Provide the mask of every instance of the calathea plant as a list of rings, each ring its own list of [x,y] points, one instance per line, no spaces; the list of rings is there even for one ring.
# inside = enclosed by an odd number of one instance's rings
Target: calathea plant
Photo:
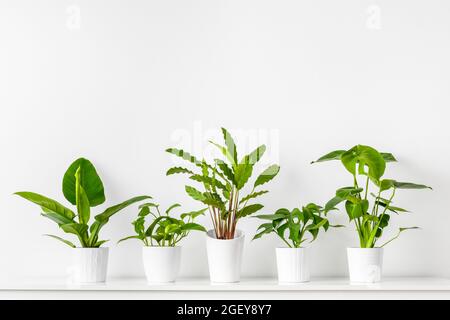
[[[170,212],[174,209],[181,206],[180,204],[175,204],[169,207],[163,214],[160,212],[159,205],[154,203],[145,203],[140,206],[140,210],[137,219],[132,222],[136,234],[122,239],[119,242],[131,239],[137,239],[142,241],[145,246],[162,246],[160,247],[170,246],[174,247],[183,239],[188,236],[190,231],[206,231],[204,227],[194,222],[197,217],[204,214],[207,209],[180,214],[180,219],[170,216]],[[145,228],[146,217],[151,217],[152,221],[148,228]]]
[[[201,183],[204,191],[199,190],[189,185],[185,187],[187,194],[194,199],[208,206],[217,239],[233,239],[235,234],[237,222],[242,218],[255,213],[264,207],[260,204],[249,204],[249,201],[267,193],[267,190],[256,190],[261,186],[270,181],[278,174],[280,167],[276,165],[271,165],[258,176],[250,192],[242,198],[240,196],[244,187],[252,176],[255,164],[260,160],[266,149],[266,145],[261,145],[252,152],[239,160],[236,145],[232,137],[226,129],[222,128],[225,146],[211,141],[209,142],[219,149],[225,159],[215,159],[214,163],[208,163],[204,160],[199,160],[188,152],[170,147],[166,151],[184,159],[194,165],[197,170],[180,167],[174,167],[167,170],[167,175],[182,173],[188,174],[191,180]]]
[[[71,164],[64,176],[63,181],[63,193],[65,197],[72,205],[76,206],[76,213],[58,202],[42,195],[31,192],[18,192],[15,194],[38,205],[42,211],[42,216],[54,221],[66,233],[73,234],[77,236],[81,247],[95,248],[99,247],[108,240],[99,240],[99,233],[103,226],[105,226],[113,215],[132,204],[150,198],[149,196],[141,196],[133,198],[111,207],[94,217],[94,221],[90,224],[91,216],[91,209],[106,202],[103,184],[95,168],[91,162],[84,158],[80,158]],[[46,235],[63,242],[71,247],[75,248],[77,246],[70,241],[54,235]]]
[[[322,162],[334,160],[340,161],[346,170],[351,174],[353,185],[341,188],[336,191],[335,197],[328,202],[325,207],[325,212],[335,209],[338,204],[345,203],[345,208],[350,220],[354,222],[358,233],[361,248],[374,248],[382,235],[384,229],[388,226],[391,213],[398,214],[408,212],[407,210],[393,205],[393,200],[398,189],[432,189],[425,185],[406,182],[400,182],[395,180],[383,178],[386,167],[386,163],[397,161],[393,155],[389,153],[381,153],[369,146],[358,145],[348,150],[336,150],[325,155],[314,162]],[[396,236],[385,243],[381,247],[395,239],[404,231],[410,229],[415,229],[418,227],[410,227],[406,228],[400,228]],[[386,197],[384,193],[390,193]]]
[[[326,231],[331,227],[341,227],[339,226],[332,226],[324,215],[324,210],[321,206],[311,203],[299,209],[300,208],[295,208],[291,211],[285,208],[278,209],[275,214],[254,216],[256,218],[270,221],[260,225],[258,228],[258,233],[254,236],[253,240],[261,238],[264,235],[274,233],[290,248],[300,248],[307,239],[307,235],[310,235],[310,242],[314,241],[317,237],[321,228]]]

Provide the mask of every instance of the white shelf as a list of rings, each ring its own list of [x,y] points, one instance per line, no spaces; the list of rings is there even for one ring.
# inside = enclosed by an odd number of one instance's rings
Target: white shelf
[[[354,299],[374,299],[406,299],[410,298],[433,299],[439,298],[450,299],[450,280],[442,278],[386,278],[379,284],[350,284],[346,278],[326,278],[312,279],[310,283],[294,284],[278,284],[276,280],[265,278],[242,279],[241,283],[225,284],[212,284],[206,279],[182,279],[172,284],[147,284],[144,279],[126,278],[110,279],[105,284],[85,285],[73,285],[62,279],[31,279],[9,280],[0,282],[0,298],[6,299],[11,298],[44,298],[74,299],[78,298],[125,299],[262,299]]]

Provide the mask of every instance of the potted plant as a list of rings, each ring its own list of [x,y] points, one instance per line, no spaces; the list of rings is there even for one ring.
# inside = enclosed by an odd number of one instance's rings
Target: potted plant
[[[249,204],[249,201],[267,193],[267,190],[258,190],[260,186],[272,180],[279,173],[279,165],[271,165],[259,175],[249,193],[245,197],[240,197],[252,174],[256,163],[260,160],[266,149],[265,145],[261,145],[252,152],[239,160],[235,142],[227,130],[222,128],[225,145],[220,145],[214,142],[209,141],[219,149],[224,159],[216,159],[213,163],[209,163],[204,160],[199,160],[187,152],[174,148],[166,149],[167,152],[182,158],[193,165],[193,170],[182,167],[174,167],[167,170],[167,175],[182,173],[188,174],[191,180],[201,183],[203,191],[189,185],[185,187],[187,194],[194,199],[208,206],[214,229],[207,231],[207,250],[211,282],[238,282],[240,278],[240,271],[244,239],[244,233],[237,229],[237,224],[240,219],[255,213],[264,207],[260,204]]]
[[[325,205],[325,213],[333,209],[338,205],[343,203],[350,221],[354,223],[359,239],[359,248],[347,248],[350,282],[370,283],[381,281],[383,252],[383,247],[398,237],[404,230],[417,229],[417,227],[408,227],[400,228],[394,237],[378,247],[378,240],[383,236],[384,230],[389,224],[392,212],[397,215],[408,211],[395,205],[393,201],[398,189],[431,189],[430,187],[420,184],[405,182],[399,182],[395,180],[383,178],[387,163],[397,161],[391,153],[381,153],[369,146],[358,145],[348,150],[338,150],[328,153],[314,162],[336,160],[340,161],[346,170],[351,174],[353,185],[338,189],[334,198]]]
[[[171,206],[162,215],[159,209],[159,205],[154,203],[145,203],[140,206],[140,210],[136,220],[132,222],[136,234],[120,240],[119,243],[126,240],[133,239],[137,239],[143,242],[143,262],[146,276],[149,283],[166,283],[175,281],[179,270],[181,257],[181,247],[177,245],[180,241],[188,236],[189,232],[194,230],[206,232],[204,227],[194,222],[195,218],[203,214],[208,209],[180,214],[180,220],[169,215],[173,209],[180,207],[180,204],[175,204]],[[146,218],[151,217],[152,221],[148,228],[145,228]]]
[[[317,237],[321,228],[326,231],[331,227],[341,227],[339,226],[331,226],[328,220],[324,215],[324,208],[313,203],[311,203],[301,209],[295,208],[291,211],[285,208],[277,210],[275,214],[267,215],[258,215],[256,218],[269,221],[260,225],[257,230],[258,233],[254,236],[253,240],[258,239],[267,234],[275,234],[285,243],[287,247],[280,247],[276,248],[276,253],[278,276],[279,283],[291,283],[308,282],[310,278],[307,250],[303,245],[306,241],[313,242]],[[311,238],[307,239],[308,233]]]
[[[114,214],[134,203],[150,198],[146,196],[135,197],[107,209],[94,217],[94,221],[90,223],[91,209],[105,202],[105,197],[103,184],[93,164],[88,159],[80,158],[70,165],[63,178],[63,193],[65,197],[72,205],[76,206],[76,213],[58,202],[42,195],[31,192],[19,192],[15,194],[40,206],[42,212],[42,216],[55,222],[66,233],[73,234],[78,238],[79,246],[70,241],[55,235],[46,235],[62,242],[71,247],[74,260],[72,277],[75,283],[89,283],[102,282],[106,280],[108,257],[108,248],[100,247],[107,241],[99,238],[100,231]]]

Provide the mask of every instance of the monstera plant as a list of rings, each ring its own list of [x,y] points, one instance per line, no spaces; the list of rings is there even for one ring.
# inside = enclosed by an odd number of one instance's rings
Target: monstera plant
[[[393,154],[380,152],[369,146],[361,145],[357,145],[348,150],[338,150],[328,153],[312,163],[316,163],[335,160],[340,162],[351,176],[352,180],[352,185],[341,188],[336,191],[336,195],[325,205],[325,212],[336,209],[339,204],[344,203],[346,212],[350,220],[355,224],[358,235],[361,248],[372,248],[376,247],[378,240],[382,237],[384,229],[389,225],[390,219],[392,214],[399,214],[407,212],[407,210],[394,205],[394,200],[397,190],[402,189],[432,189],[426,185],[407,182],[401,182],[391,179],[384,178],[387,163],[397,161]],[[400,228],[396,236],[380,246],[382,247],[394,240],[404,231],[410,229],[415,229],[418,227],[407,227]]]
[[[270,181],[278,174],[280,167],[274,164],[265,169],[256,179],[249,193],[242,197],[243,190],[251,178],[256,164],[264,154],[267,146],[261,145],[249,154],[239,160],[236,145],[233,138],[227,130],[222,127],[224,146],[210,141],[223,155],[223,159],[215,159],[214,163],[209,163],[204,160],[199,160],[189,153],[179,149],[170,148],[166,151],[183,159],[193,165],[194,169],[190,169],[182,167],[174,167],[167,170],[167,175],[178,174],[187,174],[191,180],[199,183],[204,187],[202,191],[188,184],[185,188],[187,194],[194,199],[208,206],[217,239],[234,239],[237,223],[240,219],[255,213],[264,207],[260,203],[249,204],[249,201],[266,194],[268,190],[258,190],[261,186]]]
[[[68,202],[75,206],[77,210],[73,211],[56,201],[42,195],[31,192],[16,192],[17,195],[39,206],[42,211],[42,216],[55,222],[66,233],[72,234],[76,235],[79,241],[79,246],[87,248],[98,248],[107,241],[99,239],[99,234],[101,230],[113,215],[132,204],[150,198],[149,196],[141,196],[133,198],[111,207],[96,215],[91,224],[91,208],[101,205],[106,201],[105,197],[103,184],[93,164],[88,159],[80,158],[71,164],[64,176],[63,181],[63,193]],[[74,248],[77,246],[70,241],[55,235],[46,235],[62,242]]]

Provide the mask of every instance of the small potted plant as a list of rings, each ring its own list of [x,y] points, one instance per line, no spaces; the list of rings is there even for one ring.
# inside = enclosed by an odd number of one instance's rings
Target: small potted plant
[[[207,232],[207,249],[210,278],[212,282],[226,283],[239,281],[242,255],[244,242],[244,233],[237,228],[237,224],[240,219],[255,213],[264,207],[260,203],[249,204],[249,201],[267,193],[267,190],[257,190],[264,184],[272,180],[279,173],[279,165],[272,165],[262,172],[255,181],[251,190],[246,196],[241,197],[243,190],[253,173],[255,164],[260,160],[266,149],[265,145],[261,145],[249,154],[238,160],[236,144],[227,130],[222,128],[225,145],[220,145],[214,142],[209,141],[219,149],[224,159],[216,159],[213,163],[209,163],[204,160],[200,161],[192,155],[182,150],[171,148],[166,151],[183,159],[193,165],[194,169],[190,169],[182,167],[174,167],[167,170],[167,175],[178,174],[187,174],[191,180],[201,183],[203,191],[189,185],[185,187],[187,194],[195,200],[199,201],[208,207],[214,228]]]
[[[280,247],[276,248],[276,253],[278,276],[279,283],[291,283],[308,282],[310,278],[307,250],[303,245],[307,240],[313,241],[316,240],[321,228],[326,231],[331,227],[341,227],[339,226],[331,226],[328,220],[324,215],[324,209],[313,203],[311,203],[301,209],[295,208],[291,211],[284,208],[277,210],[275,214],[267,215],[258,215],[256,218],[268,221],[259,226],[253,240],[258,239],[267,234],[275,234],[285,243],[287,247]],[[309,234],[310,238],[306,238]]]
[[[149,283],[166,283],[175,281],[179,271],[181,256],[181,247],[177,245],[181,240],[187,237],[190,231],[200,231],[207,232],[204,227],[194,222],[195,218],[203,214],[208,209],[180,214],[180,220],[169,215],[171,210],[181,206],[178,204],[174,204],[167,209],[164,214],[161,214],[158,204],[152,203],[145,203],[140,206],[140,210],[136,220],[132,222],[136,234],[120,240],[119,243],[126,240],[133,239],[137,239],[143,242],[143,262],[146,276]],[[145,227],[146,217],[151,217],[152,221],[148,228]]]
[[[55,222],[66,233],[75,235],[78,239],[79,247],[70,241],[55,235],[46,235],[64,243],[72,248],[74,261],[72,279],[73,283],[88,283],[105,282],[107,273],[108,253],[108,248],[100,247],[107,241],[99,238],[100,231],[108,222],[113,215],[132,204],[150,198],[149,196],[142,196],[136,197],[111,207],[94,217],[94,221],[90,224],[91,216],[91,209],[105,202],[105,197],[103,184],[93,164],[88,159],[80,158],[71,164],[63,177],[63,193],[65,197],[72,205],[76,206],[76,213],[58,202],[39,194],[31,192],[19,192],[15,194],[38,205],[42,211],[42,216]]]
[[[359,239],[359,248],[347,248],[350,281],[358,283],[371,283],[381,281],[383,252],[383,247],[398,237],[404,230],[417,229],[417,227],[406,227],[400,228],[394,237],[381,245],[377,246],[379,240],[383,235],[385,229],[389,224],[392,213],[398,215],[408,211],[402,208],[395,206],[393,200],[398,189],[431,189],[430,187],[420,184],[405,182],[399,182],[395,180],[383,178],[387,163],[397,161],[391,153],[381,153],[369,146],[358,145],[348,150],[339,150],[328,153],[314,162],[321,162],[333,160],[339,160],[346,170],[351,174],[353,185],[338,189],[334,198],[325,205],[325,212],[335,209],[337,205],[343,203],[350,222],[354,222]]]

